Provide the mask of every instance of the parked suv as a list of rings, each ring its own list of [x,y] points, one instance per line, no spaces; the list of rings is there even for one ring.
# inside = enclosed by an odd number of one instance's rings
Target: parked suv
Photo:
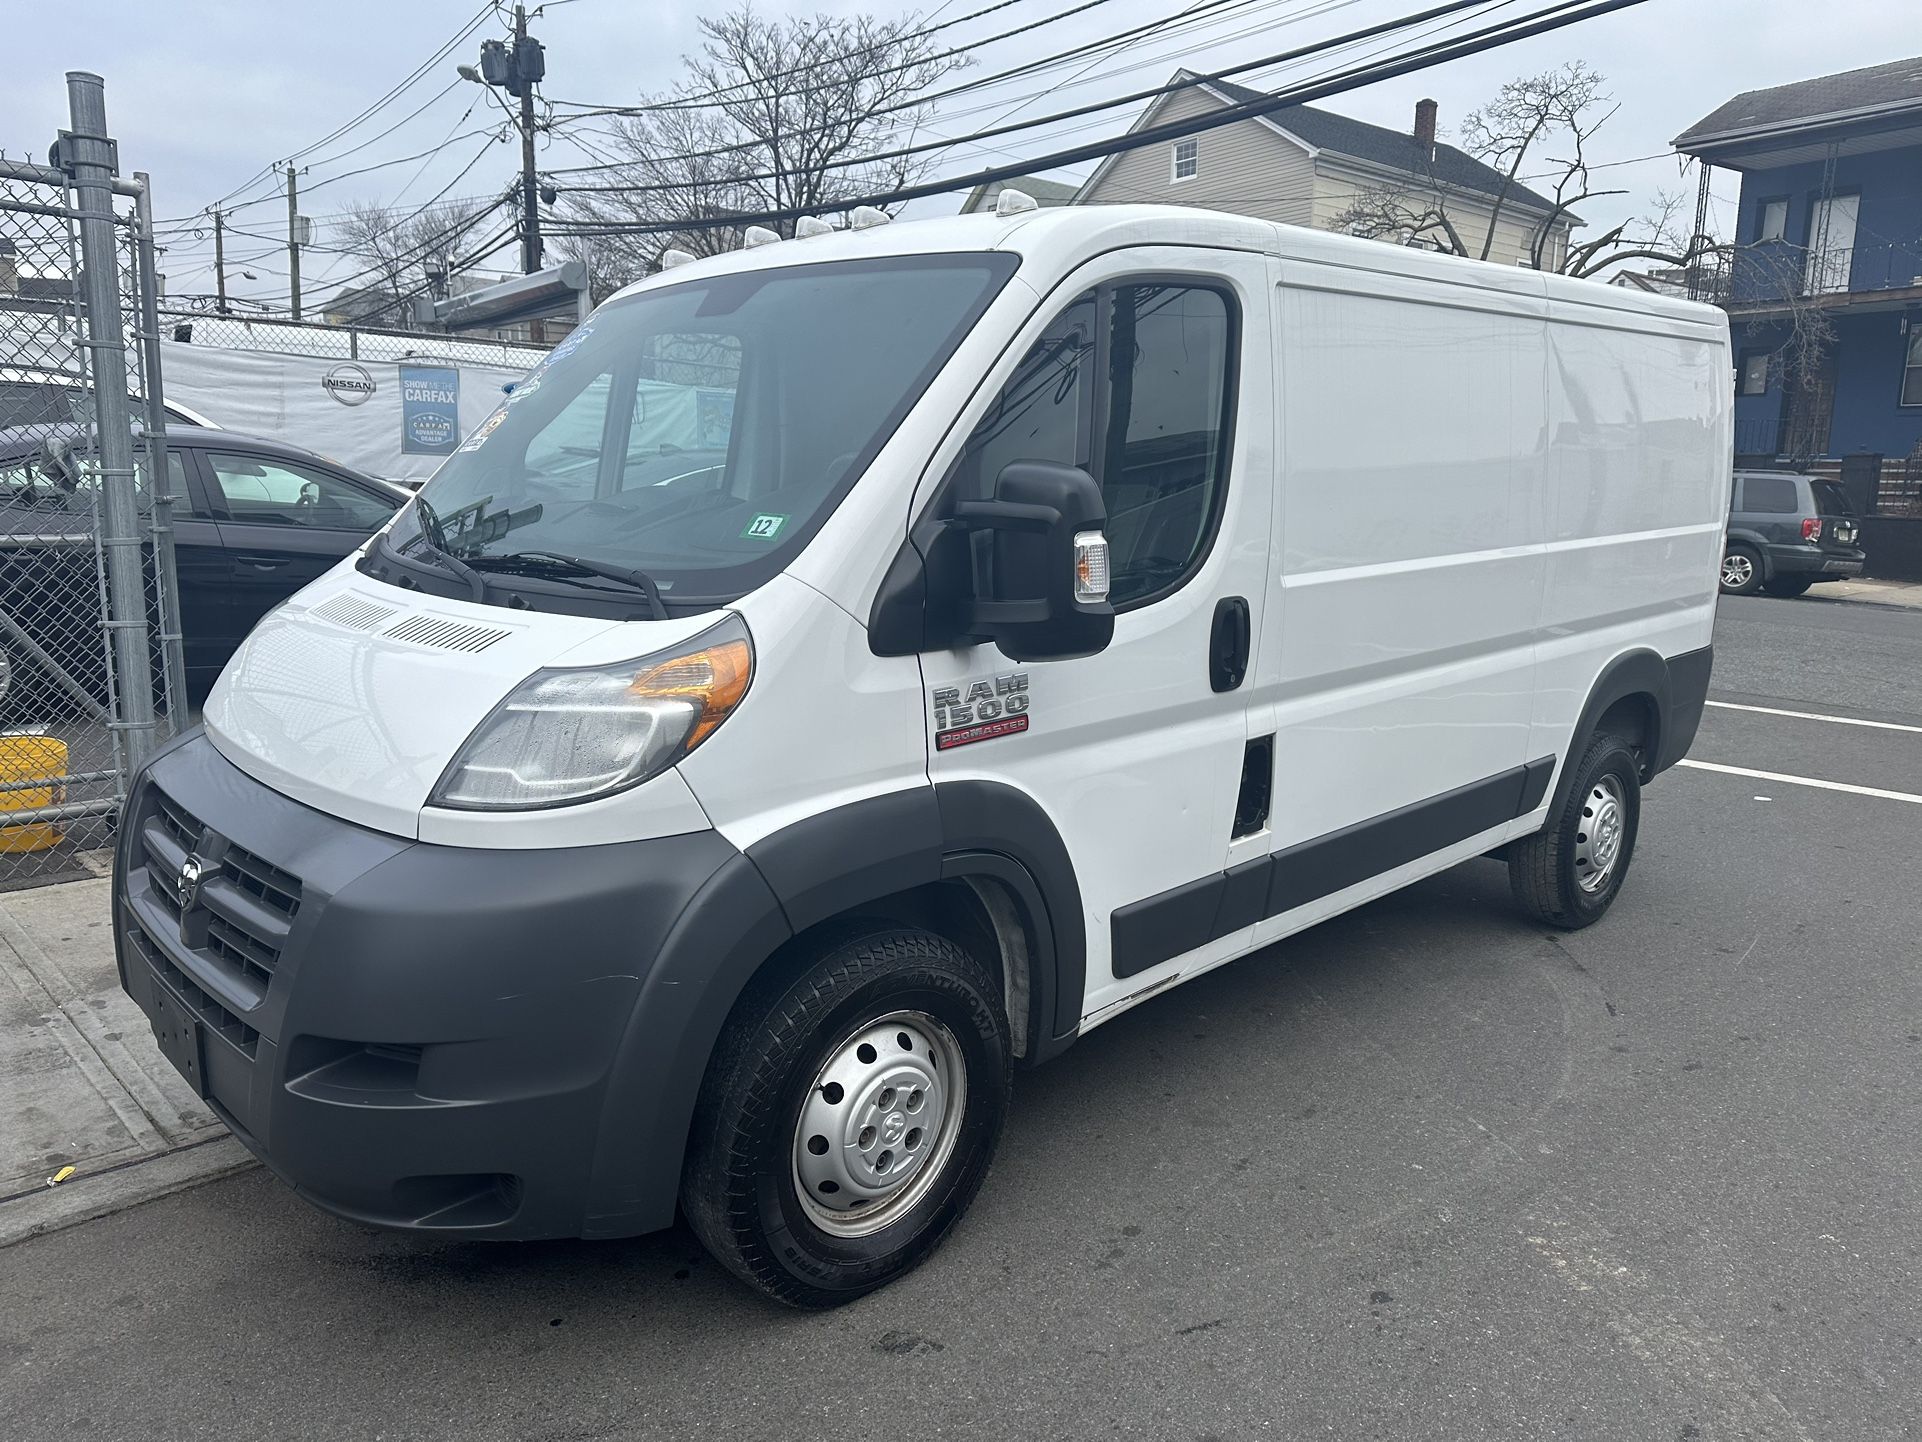
[[[1735,472],[1731,510],[1721,570],[1721,591],[1733,594],[1752,594],[1759,590],[1778,597],[1799,597],[1817,582],[1859,576],[1865,565],[1865,554],[1858,546],[1859,522],[1844,490],[1833,482],[1795,472],[1751,470]]]

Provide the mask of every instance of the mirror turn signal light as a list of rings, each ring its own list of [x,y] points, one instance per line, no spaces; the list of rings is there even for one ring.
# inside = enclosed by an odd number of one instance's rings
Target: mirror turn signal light
[[[1099,531],[1077,532],[1073,539],[1075,570],[1075,601],[1085,603],[1098,603],[1108,599],[1110,587],[1110,549],[1105,534]]]

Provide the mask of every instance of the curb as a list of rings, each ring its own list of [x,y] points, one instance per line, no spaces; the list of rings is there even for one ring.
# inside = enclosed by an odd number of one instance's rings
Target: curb
[[[57,1187],[48,1187],[0,1201],[0,1249],[250,1169],[259,1164],[235,1137],[223,1135],[90,1174],[79,1175]]]

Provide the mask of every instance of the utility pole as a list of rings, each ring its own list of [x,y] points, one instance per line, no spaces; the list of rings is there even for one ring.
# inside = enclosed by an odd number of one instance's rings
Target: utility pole
[[[519,109],[513,113],[521,139],[520,222],[523,273],[532,274],[541,268],[542,247],[539,212],[539,188],[536,170],[534,136],[536,128],[533,86],[545,77],[544,49],[538,40],[528,35],[525,4],[515,5],[512,45],[493,39],[482,41],[479,66],[459,65],[458,74],[470,82],[503,89],[519,99]]]
[[[224,243],[223,230],[224,218],[217,206],[213,211],[214,244],[216,265],[217,313],[223,315],[228,313],[228,309],[224,271]]]
[[[300,262],[299,220],[297,198],[296,167],[289,162],[286,171],[288,214],[288,246],[290,275],[291,319],[300,322],[302,315]]]
[[[526,11],[523,3],[515,6],[514,67],[520,101],[522,220],[522,261],[524,274],[532,274],[540,269],[542,250],[535,169],[533,81],[539,77],[532,66],[523,66],[530,53],[526,28]]]

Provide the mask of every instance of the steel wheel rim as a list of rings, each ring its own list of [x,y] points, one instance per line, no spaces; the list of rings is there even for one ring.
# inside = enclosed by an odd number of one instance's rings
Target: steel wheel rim
[[[1725,555],[1722,564],[1722,584],[1732,588],[1738,588],[1749,583],[1754,574],[1754,564],[1747,556],[1740,553],[1730,553]]]
[[[939,1178],[953,1152],[966,1104],[966,1063],[958,1041],[946,1025],[924,1012],[900,1011],[863,1024],[833,1048],[812,1083],[799,1113],[791,1146],[793,1185],[810,1220],[823,1230],[844,1237],[867,1236],[893,1223],[916,1205]]]
[[[1583,799],[1581,816],[1578,820],[1574,856],[1576,882],[1583,892],[1593,894],[1605,887],[1619,866],[1626,834],[1627,813],[1624,787],[1616,776],[1610,774],[1599,777]]]

